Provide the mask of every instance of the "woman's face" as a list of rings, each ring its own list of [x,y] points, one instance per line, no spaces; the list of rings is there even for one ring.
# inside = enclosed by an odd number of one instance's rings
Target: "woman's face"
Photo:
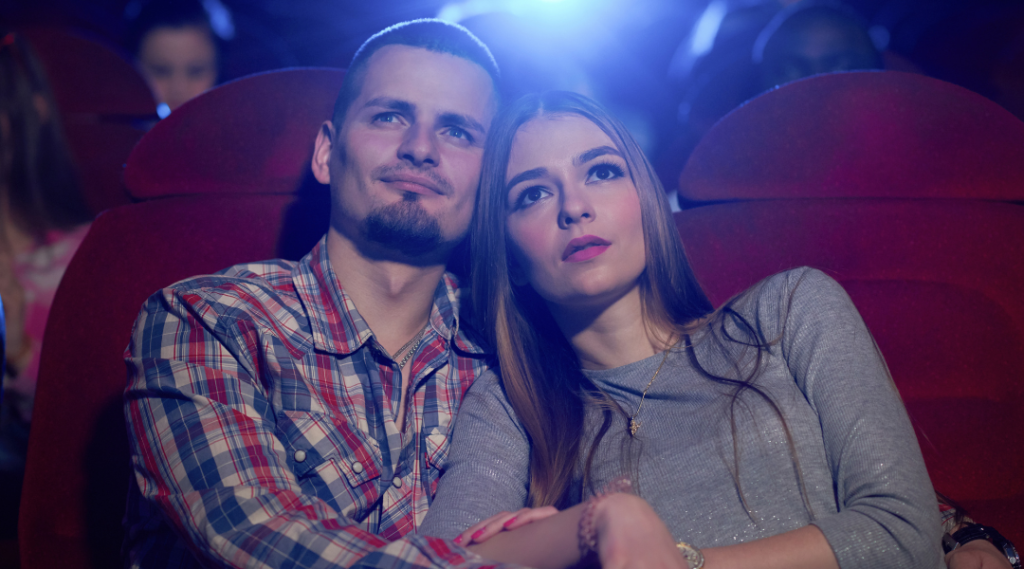
[[[214,87],[217,77],[217,53],[210,31],[202,26],[185,26],[181,27],[158,27],[147,33],[140,44],[138,56],[139,66],[159,102],[167,104],[172,111],[185,102]]]
[[[519,267],[513,267],[513,279],[527,281],[543,299],[556,306],[597,306],[612,302],[636,287],[645,266],[645,248],[638,195],[622,155],[608,135],[588,119],[575,114],[556,114],[537,118],[520,127],[514,138],[507,173],[507,232],[510,248]]]

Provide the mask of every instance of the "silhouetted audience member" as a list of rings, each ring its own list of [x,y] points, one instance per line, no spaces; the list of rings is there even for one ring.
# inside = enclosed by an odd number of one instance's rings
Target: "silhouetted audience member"
[[[3,396],[0,405],[0,539],[12,536],[15,524],[44,329],[54,294],[65,269],[85,234],[92,216],[81,195],[76,170],[67,146],[49,85],[41,66],[27,42],[18,34],[0,29],[0,290],[6,314],[6,361],[3,372]]]
[[[867,22],[846,5],[835,2],[811,1],[795,3],[782,11],[762,30],[754,45],[752,59],[758,70],[758,92],[808,76],[831,72],[882,68],[882,58],[869,33]]]
[[[771,2],[742,6],[731,11],[721,18],[710,50],[686,66],[674,79],[682,85],[682,95],[677,118],[679,130],[673,142],[659,158],[656,168],[667,188],[673,188],[686,159],[707,131],[720,119],[745,101],[772,87],[815,74],[839,71],[883,68],[882,58],[869,33],[868,23],[852,8],[839,2],[824,0],[804,0],[783,7],[781,3]]]
[[[161,114],[175,109],[185,102],[217,85],[224,38],[216,32],[210,13],[205,5],[197,0],[151,0],[145,3],[135,2],[125,9],[131,15],[127,37],[127,46],[138,68],[149,84],[158,102],[168,106]],[[222,11],[224,6],[217,3]]]

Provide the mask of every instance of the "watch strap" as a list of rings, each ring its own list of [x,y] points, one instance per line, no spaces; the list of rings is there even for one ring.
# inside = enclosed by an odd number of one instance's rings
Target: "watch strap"
[[[943,546],[946,554],[960,546],[975,540],[983,539],[990,542],[1005,555],[1014,569],[1022,569],[1021,557],[1014,545],[994,528],[980,524],[968,524],[951,535],[946,534],[950,539],[943,538]]]

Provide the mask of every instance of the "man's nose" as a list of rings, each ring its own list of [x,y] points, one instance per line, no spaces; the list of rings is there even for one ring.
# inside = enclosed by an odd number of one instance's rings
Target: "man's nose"
[[[430,164],[436,166],[439,162],[439,158],[436,139],[433,130],[414,123],[406,132],[398,152],[399,159],[410,161],[414,166],[419,167]]]
[[[585,189],[580,189],[567,187],[563,187],[561,205],[558,222],[561,228],[566,229],[572,225],[587,221],[591,221],[596,217],[596,213],[592,203],[589,198]]]

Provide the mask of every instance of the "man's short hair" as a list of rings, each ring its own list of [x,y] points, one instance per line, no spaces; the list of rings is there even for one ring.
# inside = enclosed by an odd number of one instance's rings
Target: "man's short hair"
[[[359,95],[370,57],[380,49],[388,45],[402,45],[421,48],[440,53],[446,53],[471,61],[485,70],[491,78],[496,98],[500,77],[498,66],[489,49],[475,36],[468,30],[460,25],[435,19],[419,19],[393,25],[370,37],[356,52],[344,78],[342,88],[335,104],[332,120],[336,128],[340,128],[350,105]]]

